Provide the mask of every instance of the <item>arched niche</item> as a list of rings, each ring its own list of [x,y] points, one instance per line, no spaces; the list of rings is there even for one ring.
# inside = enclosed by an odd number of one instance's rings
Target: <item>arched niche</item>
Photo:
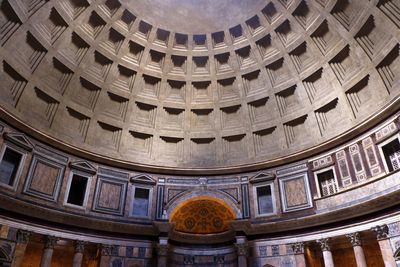
[[[170,222],[174,224],[175,231],[192,234],[218,234],[230,230],[230,222],[236,218],[235,213],[231,207],[223,200],[209,196],[196,196],[198,197],[193,197],[179,203],[170,214]]]

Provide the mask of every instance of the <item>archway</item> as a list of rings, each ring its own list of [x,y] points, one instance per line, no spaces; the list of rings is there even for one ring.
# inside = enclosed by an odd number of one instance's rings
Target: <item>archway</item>
[[[201,196],[199,197],[194,197],[186,200],[178,204],[170,214],[170,222],[175,224],[175,231],[193,234],[215,234],[224,232],[229,230],[229,222],[235,219],[235,214],[231,207],[230,207],[222,200],[207,196]]]

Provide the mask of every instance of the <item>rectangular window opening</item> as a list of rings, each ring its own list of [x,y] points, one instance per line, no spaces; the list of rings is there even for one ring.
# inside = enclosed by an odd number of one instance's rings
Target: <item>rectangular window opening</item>
[[[74,174],[72,178],[69,192],[67,202],[69,204],[80,206],[83,206],[84,204],[86,193],[87,186],[88,182],[88,178],[86,177]]]
[[[4,152],[4,154],[0,164],[0,183],[7,184],[5,185],[13,186],[14,182],[17,177],[17,175],[22,158],[22,154],[19,153],[11,149],[7,148],[6,148]]]
[[[320,190],[321,196],[326,196],[330,195],[335,194],[338,190],[333,171],[331,168],[330,170],[323,172],[317,174]]]
[[[382,151],[384,155],[385,159],[389,172],[391,172],[395,170],[400,169],[400,147],[399,138],[398,140],[397,138],[382,147]]]
[[[149,189],[141,188],[135,188],[134,198],[133,203],[132,211],[132,215],[137,216],[148,216],[150,190]]]
[[[265,186],[257,187],[257,194],[258,208],[258,212],[260,215],[263,214],[273,213],[274,212],[273,207],[273,201],[272,196],[271,187],[272,186],[269,185]]]

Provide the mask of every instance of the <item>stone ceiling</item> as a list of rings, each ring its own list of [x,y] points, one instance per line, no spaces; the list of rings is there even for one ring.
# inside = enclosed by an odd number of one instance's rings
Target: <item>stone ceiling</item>
[[[229,0],[213,1],[153,0],[149,1],[107,0],[3,0],[0,7],[0,91],[1,115],[33,135],[64,149],[90,158],[156,170],[226,170],[252,168],[284,160],[294,155],[302,155],[343,139],[344,134],[355,133],[373,117],[388,110],[398,109],[400,64],[399,60],[400,18],[398,1],[392,0],[253,0],[249,1]]]

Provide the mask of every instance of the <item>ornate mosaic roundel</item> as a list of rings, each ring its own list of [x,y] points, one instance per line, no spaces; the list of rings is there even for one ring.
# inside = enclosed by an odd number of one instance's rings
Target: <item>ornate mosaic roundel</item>
[[[224,202],[220,200],[209,197],[199,197],[197,198],[193,198],[186,201],[177,206],[170,216],[170,220],[175,226],[176,231],[195,234],[209,234],[220,233],[229,230],[229,222],[235,218],[234,213],[230,207]]]

